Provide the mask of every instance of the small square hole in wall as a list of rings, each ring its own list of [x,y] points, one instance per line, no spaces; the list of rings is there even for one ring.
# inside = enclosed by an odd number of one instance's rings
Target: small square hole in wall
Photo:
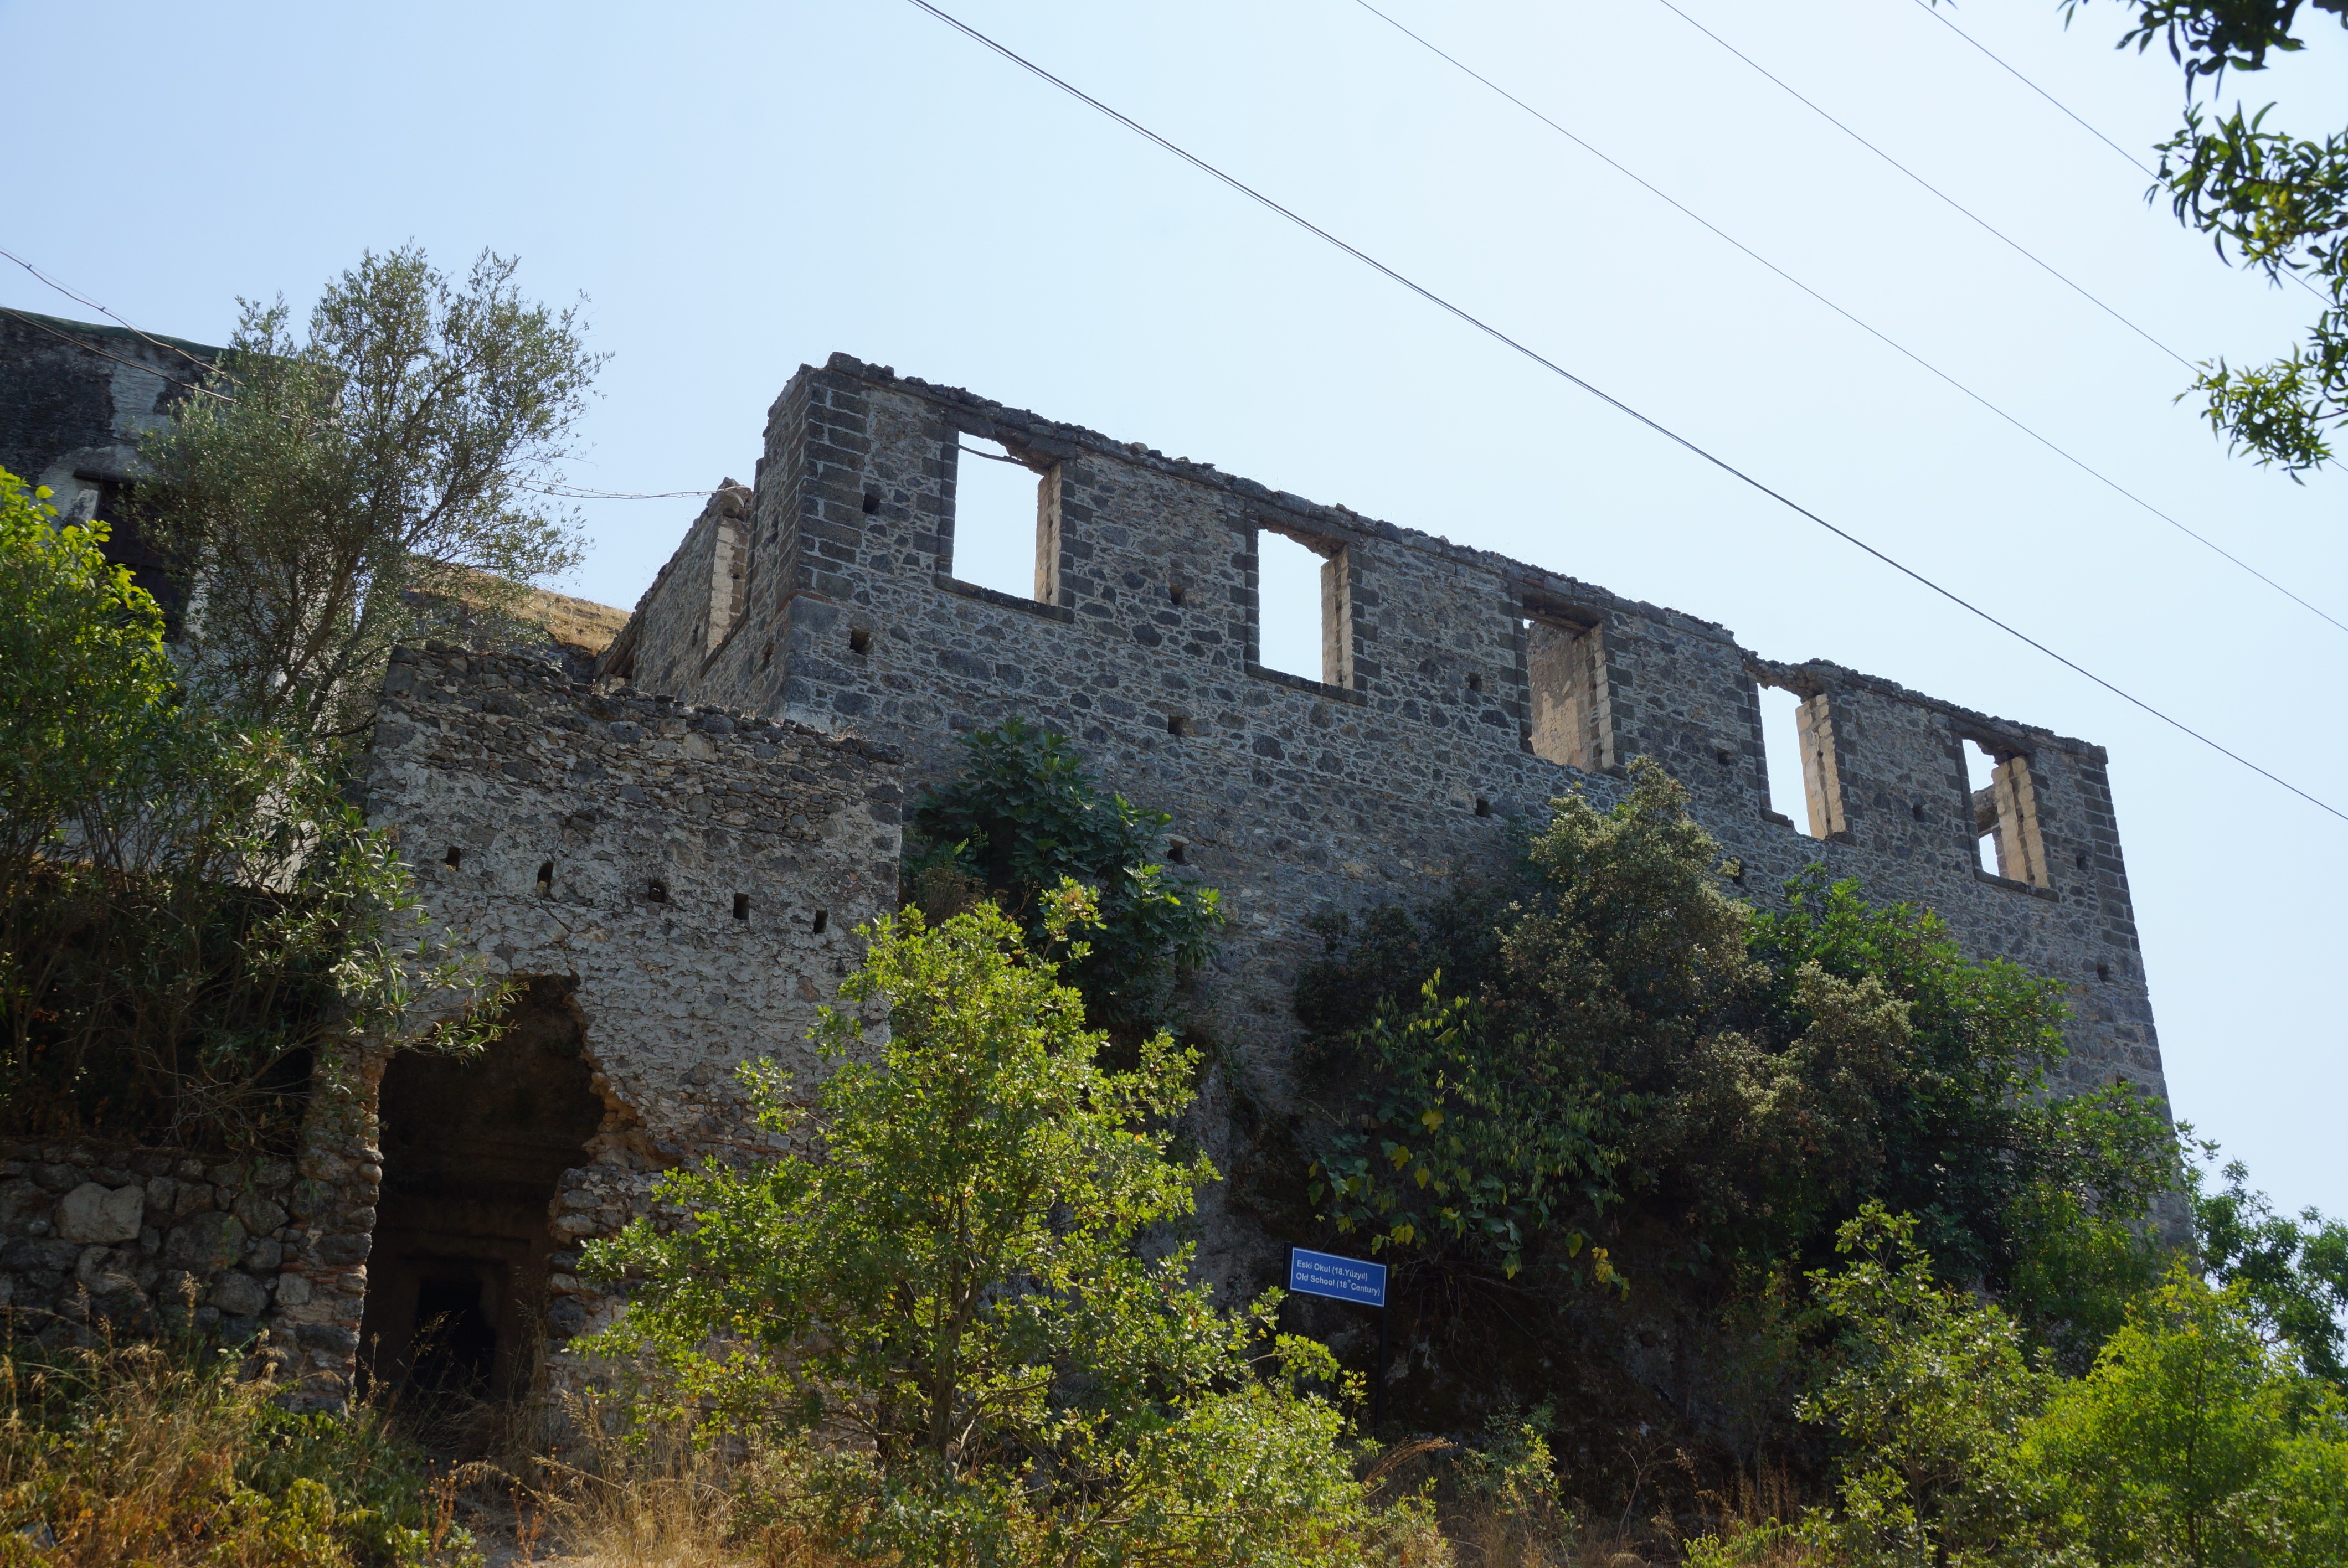
[[[867,491],[862,495],[861,508],[862,513],[867,516],[877,515],[880,505],[880,498],[876,492]]]
[[[1178,608],[1183,607],[1187,600],[1187,589],[1183,584],[1177,582],[1169,587],[1169,598],[1171,604]]]
[[[856,628],[850,630],[849,642],[851,652],[861,655],[869,652],[871,643],[871,633],[869,629]]]
[[[822,935],[828,930],[828,911],[819,909],[814,912],[811,923],[812,934]]]
[[[549,861],[541,864],[536,877],[536,891],[540,897],[551,897],[553,875],[553,863]]]
[[[1471,692],[1481,693],[1485,689],[1485,677],[1479,673],[1471,673],[1467,676],[1467,688]]]
[[[1474,807],[1475,815],[1480,817],[1488,817],[1493,815],[1493,808],[1489,799],[1480,796],[1476,798]]]
[[[668,900],[668,890],[664,882],[654,879],[647,884],[646,896],[651,902],[665,904]]]
[[[1192,719],[1185,714],[1169,715],[1168,722],[1169,733],[1177,737],[1189,737],[1196,734],[1196,727]]]
[[[1189,864],[1188,855],[1189,845],[1183,841],[1175,839],[1169,841],[1168,853],[1169,861],[1173,864],[1183,865]]]
[[[770,639],[765,643],[761,652],[760,666],[762,670],[769,666],[774,651],[774,641]]]
[[[444,863],[447,867],[453,870],[461,868],[462,850],[456,846],[449,846],[446,853]]]
[[[1040,477],[998,443],[966,435],[957,436],[952,574],[957,579],[1026,599],[1039,598],[1037,566],[1041,505]]]
[[[2112,977],[2109,964],[2098,961],[2096,966],[2096,972],[2099,981],[2108,982]]]
[[[748,916],[750,902],[747,894],[737,894],[733,897],[733,919],[746,921]]]

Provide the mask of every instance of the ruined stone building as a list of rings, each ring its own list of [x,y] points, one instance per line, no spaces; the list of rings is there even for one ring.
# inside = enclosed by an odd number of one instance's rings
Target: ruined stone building
[[[1612,800],[1632,757],[1653,756],[1684,784],[1748,897],[1764,901],[1808,863],[1939,911],[1972,954],[2007,956],[2070,987],[2072,1079],[2164,1088],[2102,748],[1935,700],[1836,665],[1762,661],[1718,626],[1583,582],[837,355],[796,374],[770,410],[753,484],[718,489],[592,670],[528,655],[403,650],[388,674],[373,744],[368,813],[396,832],[435,914],[523,988],[516,1029],[478,1065],[403,1056],[382,1072],[377,1104],[326,1117],[273,1198],[290,1216],[221,1267],[267,1297],[243,1315],[304,1346],[313,1372],[348,1370],[360,1330],[395,1351],[422,1317],[460,1321],[473,1366],[507,1366],[536,1325],[566,1337],[614,1309],[573,1274],[579,1244],[641,1211],[654,1173],[705,1153],[757,1151],[732,1069],[760,1056],[810,1073],[805,1032],[857,958],[856,926],[893,906],[904,813],[958,768],[961,735],[1015,715],[1066,732],[1109,786],[1174,816],[1172,860],[1222,890],[1230,922],[1212,968],[1189,982],[1184,1003],[1225,1046],[1198,1122],[1210,1152],[1230,1159],[1237,1103],[1278,1110],[1290,1093],[1292,981],[1318,948],[1310,916],[1437,893],[1457,873],[1498,865],[1509,821],[1575,787]],[[1029,593],[980,588],[956,573],[957,489],[972,441],[996,445],[1034,477],[1035,574]],[[93,1182],[67,1180],[73,1150],[20,1153],[0,1190],[1,1270],[75,1269],[55,1192],[71,1185],[87,1209],[135,1184],[121,1154]],[[1260,540],[1291,538],[1321,557],[1321,672],[1310,680],[1261,663]],[[1770,798],[1759,690],[1797,696],[1804,800]],[[1208,1211],[1201,1266],[1246,1292],[1269,1283],[1265,1251],[1239,1216]],[[170,1248],[181,1231],[150,1220],[134,1240],[75,1245]],[[1968,743],[1995,763],[1988,788],[1968,784]]]

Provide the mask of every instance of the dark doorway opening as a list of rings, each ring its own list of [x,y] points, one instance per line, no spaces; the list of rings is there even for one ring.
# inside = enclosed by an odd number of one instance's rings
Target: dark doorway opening
[[[586,1145],[605,1117],[584,1051],[585,1023],[568,979],[542,977],[527,980],[509,1009],[504,1032],[477,1058],[462,1059],[412,1053],[395,1058],[384,1075],[379,1101],[384,1173],[362,1333],[368,1373],[388,1385],[486,1398],[510,1395],[527,1377],[543,1312],[543,1292],[551,1245],[548,1213],[563,1172],[587,1162]]]

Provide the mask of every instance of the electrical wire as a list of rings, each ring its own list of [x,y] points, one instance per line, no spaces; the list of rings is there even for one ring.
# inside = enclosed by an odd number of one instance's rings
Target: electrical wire
[[[2132,694],[1803,506],[1680,433],[1612,395],[1488,323],[1046,69],[927,0],[907,0],[914,7],[1127,128],[1223,185],[1293,224],[1464,323],[1585,392],[1716,468],[2142,712],[2340,820],[2348,822],[2347,814]]]
[[[212,364],[178,343],[153,336],[138,328],[106,307],[79,294],[44,272],[28,261],[0,247],[0,256],[18,265],[45,285],[89,308],[98,312],[150,344],[178,354],[208,374],[213,368]]]
[[[2348,624],[2311,602],[2264,572],[2120,484],[1959,380],[1785,270],[1559,122],[1367,0],[1354,0],[1364,9],[1586,151],[1802,292],[1870,335],[2091,477],[2343,633],[2348,633]]]
[[[1903,164],[1673,4],[1671,0],[1655,0],[1659,4],[1898,171],[2152,345],[2191,371],[2201,367],[2164,343],[2085,288]]]
[[[1946,28],[1999,67],[2147,176],[2158,179],[2157,171],[2072,109],[1959,26],[1931,0],[1915,0],[1916,5]]]

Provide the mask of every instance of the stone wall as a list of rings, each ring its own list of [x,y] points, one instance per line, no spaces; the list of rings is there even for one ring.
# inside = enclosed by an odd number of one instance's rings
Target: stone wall
[[[46,1344],[85,1343],[102,1331],[149,1333],[166,1328],[243,1344],[267,1330],[267,1356],[309,1403],[341,1399],[355,1349],[376,1173],[368,1161],[305,1147],[304,1159],[229,1158],[184,1151],[85,1141],[0,1141],[0,1300],[15,1330]]]
[[[658,673],[682,697],[794,720],[901,748],[914,792],[957,771],[959,736],[1014,714],[1044,722],[1075,737],[1109,785],[1173,815],[1184,863],[1224,891],[1232,926],[1190,1002],[1235,1050],[1240,1074],[1215,1086],[1278,1105],[1288,1089],[1293,979],[1318,947],[1304,923],[1316,911],[1430,894],[1459,870],[1497,866],[1507,820],[1575,787],[1612,800],[1629,759],[1651,755],[1680,780],[1759,901],[1812,861],[1862,881],[1874,897],[1934,907],[1974,955],[2005,954],[2071,987],[2075,1081],[2123,1077],[2161,1092],[2160,1065],[2101,747],[1954,706],[1829,663],[1775,664],[1742,650],[1725,629],[1546,569],[1291,495],[837,354],[821,369],[803,366],[771,410],[742,572],[741,611],[722,637],[686,641],[667,628],[702,624],[709,573],[682,557],[644,602],[602,668]],[[1044,569],[1038,600],[987,590],[953,575],[957,441],[963,435],[998,442],[1037,473]],[[1267,529],[1304,542],[1323,557],[1323,680],[1300,679],[1260,665],[1257,539]],[[1775,804],[1768,795],[1758,686],[1801,695],[1810,800]],[[1960,744],[1972,739],[2003,764],[1995,798],[1974,799]],[[1983,822],[2017,851],[2003,877],[1980,869]]]
[[[518,1270],[513,1293],[545,1292],[548,1322],[559,1338],[602,1322],[612,1305],[574,1275],[578,1245],[642,1213],[655,1173],[709,1155],[759,1153],[770,1145],[749,1122],[733,1067],[748,1058],[774,1059],[808,1082],[819,1068],[806,1036],[856,958],[854,927],[895,907],[901,764],[892,748],[625,689],[591,689],[535,659],[435,650],[398,651],[386,684],[370,760],[369,820],[395,830],[430,911],[499,977],[554,981],[602,1113],[575,1165],[560,1173],[539,1211],[545,1235],[536,1260],[486,1256],[441,1204],[419,1211],[422,1228],[457,1226],[436,1239],[402,1229],[425,1263],[377,1255],[375,1270],[429,1271],[431,1257]],[[403,1169],[386,1131],[385,1225],[415,1183]],[[535,1112],[527,1087],[505,1132],[526,1143]],[[452,1154],[451,1171],[471,1160],[488,1182],[497,1152],[484,1145]],[[485,1092],[499,1081],[494,1059],[478,1069]]]

